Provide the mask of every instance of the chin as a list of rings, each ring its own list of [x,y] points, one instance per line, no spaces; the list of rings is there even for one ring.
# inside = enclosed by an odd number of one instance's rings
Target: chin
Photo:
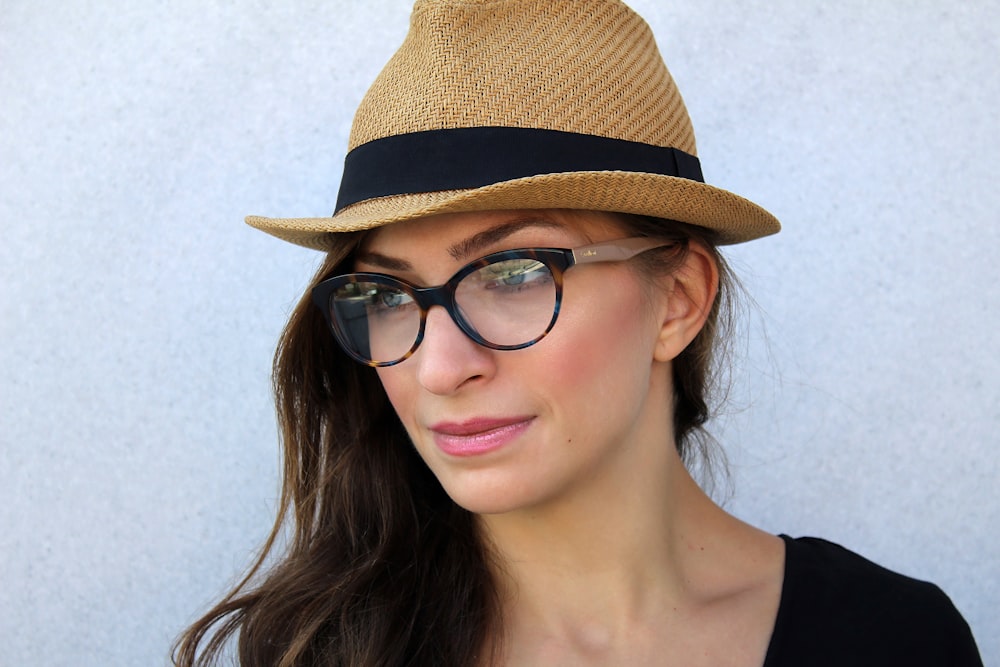
[[[450,498],[459,506],[474,514],[485,515],[497,515],[526,510],[544,503],[546,496],[537,489],[527,488],[524,484],[502,479],[471,479],[467,476],[463,480],[442,480],[443,485]]]
[[[472,513],[482,515],[499,515],[522,509],[531,504],[524,499],[511,497],[510,493],[488,493],[469,491],[458,493],[453,493],[449,491],[449,495],[454,502],[464,509]]]

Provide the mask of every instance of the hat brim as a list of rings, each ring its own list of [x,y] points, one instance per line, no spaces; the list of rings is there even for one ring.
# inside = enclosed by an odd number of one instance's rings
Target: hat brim
[[[781,225],[774,216],[753,202],[725,190],[684,178],[655,174],[618,171],[582,171],[538,175],[500,182],[477,188],[396,195],[371,199],[348,206],[331,217],[305,218],[273,218],[250,216],[246,218],[247,224],[286,241],[318,250],[329,250],[335,234],[376,228],[384,225],[447,213],[494,210],[554,208],[582,209],[628,213],[670,219],[715,230],[720,244],[735,244],[777,233]]]

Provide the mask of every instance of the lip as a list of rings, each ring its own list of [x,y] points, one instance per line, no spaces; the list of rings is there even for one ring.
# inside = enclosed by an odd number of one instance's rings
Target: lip
[[[476,418],[460,422],[440,422],[430,426],[434,441],[438,448],[447,455],[458,457],[466,457],[486,454],[501,449],[518,437],[529,428],[534,419],[531,415],[507,418]]]

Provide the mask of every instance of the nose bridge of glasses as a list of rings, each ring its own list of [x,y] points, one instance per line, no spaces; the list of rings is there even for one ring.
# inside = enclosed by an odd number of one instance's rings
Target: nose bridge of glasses
[[[453,308],[454,296],[454,289],[449,283],[444,285],[429,287],[413,287],[412,289],[415,300],[422,310],[426,312],[433,306],[440,306],[450,313]]]
[[[463,331],[469,334],[469,324],[465,321],[455,301],[455,285],[451,282],[442,285],[431,287],[413,288],[413,295],[422,312],[422,318],[425,322],[432,306],[439,306],[447,313],[452,321]]]

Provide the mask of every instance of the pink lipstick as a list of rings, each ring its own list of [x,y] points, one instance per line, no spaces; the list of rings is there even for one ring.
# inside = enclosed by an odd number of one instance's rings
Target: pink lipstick
[[[491,418],[478,418],[460,422],[440,422],[430,427],[436,445],[445,453],[452,456],[461,457],[480,455],[495,451],[503,447],[518,437],[529,428],[534,417],[518,417],[497,419]]]

